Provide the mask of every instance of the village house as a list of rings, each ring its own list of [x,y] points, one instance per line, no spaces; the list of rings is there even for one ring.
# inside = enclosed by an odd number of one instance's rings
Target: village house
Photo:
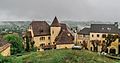
[[[0,54],[4,56],[10,56],[10,44],[7,42],[1,39],[0,40]]]
[[[37,47],[39,51],[39,48],[44,48],[42,49],[53,48],[57,49],[66,48],[71,48],[75,45],[74,44],[73,42],[74,38],[70,32],[67,25],[63,23],[59,23],[58,19],[56,18],[58,17],[55,17],[51,25],[50,25],[45,21],[32,21],[32,22],[29,27],[28,30],[28,31],[31,36],[30,35],[32,43],[34,40],[35,44],[34,43],[35,47]]]
[[[83,44],[85,47],[86,43],[87,45],[88,50],[94,51],[101,52],[103,47],[103,43],[107,42],[106,41],[105,39],[109,34],[114,35],[118,35],[119,37],[120,33],[120,30],[118,28],[118,23],[116,22],[113,24],[91,24],[90,28],[85,28],[79,31],[77,35],[78,35],[78,36],[77,40],[78,44]],[[107,49],[106,53],[109,53],[120,54],[119,50],[120,48],[120,47],[119,43],[120,45],[119,40],[120,39],[116,39],[115,41],[110,44],[111,45],[107,47]]]
[[[91,24],[90,38],[90,50],[93,50],[91,51],[95,50],[99,52],[102,50],[102,45],[105,41],[105,37],[109,36],[108,35],[108,34],[115,35],[119,35],[119,31],[120,32],[118,28],[118,23],[116,22],[113,24]],[[111,43],[111,46],[108,47],[108,49],[107,53],[113,53],[118,54],[119,48],[118,49],[119,43],[118,38],[116,41]],[[97,47],[93,47],[92,41],[96,42],[94,41],[99,42]],[[117,45],[114,44],[118,43],[117,44]]]
[[[90,48],[89,44],[90,46],[90,28],[84,28],[78,32],[77,35],[77,44],[81,46],[84,46],[86,48],[84,49],[89,49]]]

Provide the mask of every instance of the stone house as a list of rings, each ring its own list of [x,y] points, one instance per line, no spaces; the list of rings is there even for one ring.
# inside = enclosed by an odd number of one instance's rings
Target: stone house
[[[77,44],[81,46],[85,46],[86,49],[91,48],[89,47],[90,43],[89,45],[90,39],[90,28],[84,28],[78,32],[77,35]]]
[[[93,51],[95,50],[99,52],[102,50],[102,45],[105,41],[106,43],[105,37],[109,36],[108,35],[108,34],[115,35],[119,35],[119,31],[120,32],[118,28],[118,23],[116,22],[113,24],[91,24],[90,37],[90,50]],[[118,54],[119,47],[118,49],[119,44],[119,40],[117,39],[116,41],[111,43],[112,44],[108,47],[108,51],[105,52],[109,53],[113,53]],[[98,41],[98,45],[95,47],[97,48],[93,47],[92,41],[93,42],[94,40],[94,44],[96,42],[97,43]],[[115,44],[117,45],[114,45]],[[111,51],[112,50],[114,51]]]
[[[35,43],[35,47],[37,47],[39,49],[41,46],[43,49],[50,48],[55,48],[59,49],[64,48],[72,48],[73,44],[74,45],[73,41],[74,39],[71,33],[69,32],[68,27],[67,25],[63,23],[59,23],[58,19],[56,18],[58,17],[55,17],[51,25],[50,25],[45,21],[31,21],[33,22],[29,25],[28,32],[30,32],[31,37],[31,41],[34,41]],[[72,36],[72,40],[71,38]]]
[[[105,39],[109,34],[114,35],[118,35],[120,38],[120,31],[118,27],[118,23],[116,22],[113,24],[91,24],[90,28],[85,28],[81,30],[77,33],[78,37],[77,38],[78,45],[81,44],[85,43],[83,42],[87,43],[87,46],[88,50],[94,51],[101,52],[103,47],[103,43],[107,42],[106,41]],[[109,53],[120,54],[120,40],[118,39],[115,40],[115,41],[111,43],[109,47],[107,47],[107,49],[106,53]]]

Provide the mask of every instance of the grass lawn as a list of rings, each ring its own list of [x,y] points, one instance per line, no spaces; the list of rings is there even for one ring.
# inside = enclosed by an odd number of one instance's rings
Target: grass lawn
[[[67,50],[63,49],[65,50],[51,50],[40,52],[31,52],[25,55],[17,57],[13,56],[8,58],[12,58],[9,60],[13,63],[118,63],[120,62],[116,62],[119,60],[114,60],[103,56],[99,55],[95,52],[92,52],[84,50],[77,50],[65,49]]]

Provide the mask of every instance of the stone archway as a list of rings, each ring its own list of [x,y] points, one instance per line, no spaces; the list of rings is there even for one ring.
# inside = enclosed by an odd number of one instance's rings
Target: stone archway
[[[116,49],[114,48],[110,48],[110,53],[116,54]]]

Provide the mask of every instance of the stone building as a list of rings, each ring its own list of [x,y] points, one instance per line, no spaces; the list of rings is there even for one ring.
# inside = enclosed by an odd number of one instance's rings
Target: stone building
[[[106,41],[107,40],[105,40],[108,35],[118,35],[116,36],[120,37],[120,31],[118,27],[118,23],[116,22],[113,24],[91,24],[90,28],[85,28],[79,31],[77,35],[78,35],[77,41],[79,46],[79,44],[86,44],[87,42],[87,46],[88,50],[100,52],[102,51],[103,45]],[[111,45],[107,47],[107,49],[106,53],[109,53],[120,54],[120,44],[119,46],[120,42],[119,38],[118,37],[115,41],[110,44]]]
[[[74,45],[73,41],[74,39],[72,35],[68,29],[68,26],[67,25],[63,23],[59,23],[58,19],[56,18],[58,17],[55,17],[51,25],[50,25],[45,21],[32,21],[32,22],[29,27],[28,30],[30,33],[31,37],[31,41],[34,41],[35,43],[35,47],[37,47],[39,49],[41,47],[45,49],[48,48],[55,48],[59,49],[64,48],[72,48],[73,44]],[[72,40],[71,38],[72,36]]]
[[[86,50],[87,49],[91,48],[89,47],[90,43],[89,44],[90,40],[90,28],[84,28],[78,32],[77,35],[77,44],[81,46],[85,46]]]
[[[118,28],[118,23],[115,22],[114,24],[91,24],[90,38],[90,42],[90,44],[91,42],[90,47],[92,51],[96,49],[96,51],[100,52],[102,49],[102,44],[107,41],[105,41],[105,37],[109,36],[108,35],[108,34],[115,35],[119,35],[119,31],[120,32]],[[116,40],[115,42],[112,42],[111,46],[108,47],[109,51],[108,49],[108,53],[112,53],[110,51],[111,47],[113,49],[114,48],[116,51],[115,53],[118,54],[118,47],[116,47],[119,46],[119,44],[117,44],[117,46],[115,47],[112,46],[115,46],[112,44],[116,43]],[[91,41],[96,41],[93,43],[98,42],[98,44],[96,48],[94,47],[93,46],[92,42]],[[118,42],[119,42],[118,40],[117,43]]]

